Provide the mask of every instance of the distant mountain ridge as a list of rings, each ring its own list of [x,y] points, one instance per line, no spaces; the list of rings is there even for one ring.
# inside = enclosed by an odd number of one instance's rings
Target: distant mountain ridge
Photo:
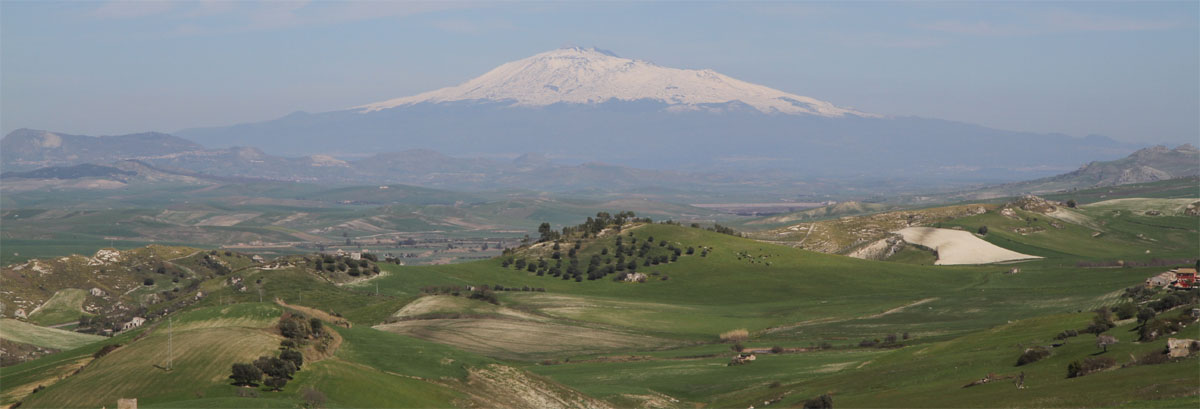
[[[1141,147],[1098,136],[1076,138],[1064,135],[1005,131],[965,123],[913,117],[884,117],[729,77],[712,71],[669,68],[595,49],[570,48],[550,51],[504,64],[460,85],[331,112],[315,113],[297,112],[275,120],[218,127],[182,130],[178,134],[210,147],[255,146],[272,155],[297,156],[324,154],[348,156],[422,148],[460,157],[537,152],[637,168],[691,171],[745,171],[784,170],[797,175],[835,177],[870,174],[912,177],[935,175],[980,180],[1017,180],[1049,175],[1089,161],[1114,159]]]
[[[425,148],[379,153],[360,159],[341,159],[322,154],[299,157],[276,156],[252,147],[205,149],[182,138],[158,133],[103,137],[73,135],[54,144],[34,143],[57,133],[22,129],[5,137],[2,143],[9,147],[11,138],[24,145],[24,157],[5,150],[5,159],[0,164],[10,191],[20,178],[25,189],[32,187],[30,179],[58,179],[54,186],[117,187],[132,181],[170,181],[202,184],[241,181],[283,181],[342,185],[401,184],[457,190],[529,189],[554,192],[625,193],[671,195],[683,192],[719,194],[747,193],[760,194],[763,188],[781,194],[827,194],[840,191],[844,194],[868,188],[877,194],[928,192],[971,184],[969,177],[929,184],[936,176],[921,180],[889,179],[847,177],[824,178],[781,169],[744,172],[714,164],[708,171],[677,171],[646,169],[596,162],[573,165],[558,164],[542,153],[526,153],[512,160],[455,157]],[[1171,150],[1162,147],[1148,148],[1112,164],[1096,161],[1068,174],[1037,180],[1048,190],[1163,179],[1196,173],[1195,148],[1187,145]],[[1033,182],[1020,182],[981,190],[1003,195],[1030,191]],[[1117,165],[1125,163],[1138,165],[1128,170]],[[960,170],[951,168],[942,172],[949,174]],[[89,178],[101,184],[78,181]],[[135,170],[134,176],[120,173]],[[96,148],[97,141],[106,143]]]
[[[116,177],[134,175],[136,172],[119,169],[115,167],[90,164],[91,163],[71,166],[56,166],[44,168],[23,172],[6,172],[0,173],[0,179],[74,179],[94,177]]]
[[[134,157],[164,155],[190,151],[204,150],[203,146],[182,138],[167,134],[153,132],[101,137],[68,134],[29,129],[19,129],[10,133],[0,140],[0,162],[5,170],[32,169],[50,166],[87,163],[104,163]]]
[[[0,165],[7,187],[34,179],[55,179],[57,186],[78,186],[61,180],[100,179],[115,183],[77,185],[110,188],[133,181],[154,181],[171,180],[184,183],[208,183],[263,180],[350,185],[399,183],[466,190],[486,190],[500,188],[533,188],[552,191],[607,188],[636,188],[668,185],[697,186],[690,177],[681,173],[633,169],[598,163],[588,163],[574,166],[555,163],[543,154],[529,153],[510,161],[492,159],[451,157],[432,150],[417,149],[377,154],[357,160],[342,160],[326,155],[314,155],[303,157],[285,157],[270,155],[257,148],[241,147],[206,149],[176,137],[164,134],[145,135],[104,137],[72,136],[55,145],[25,150],[25,156],[9,155]],[[9,137],[26,144],[30,136],[59,135],[48,131],[22,130],[5,137],[4,143],[9,144]],[[126,142],[130,140],[153,147],[140,150]],[[98,149],[92,146],[98,139],[112,144]]]
[[[850,115],[869,117],[880,116],[835,106],[831,103],[738,80],[711,70],[692,70],[663,67],[646,61],[619,57],[611,52],[594,48],[569,47],[550,51],[504,64],[478,77],[459,85],[410,96],[354,107],[363,113],[424,103],[471,101],[511,102],[513,106],[546,106],[560,103],[595,104],[613,100],[624,101],[650,100],[667,104],[671,110],[702,110],[713,109],[721,104],[739,102],[764,113],[803,114],[831,117]]]
[[[1076,189],[1114,186],[1190,177],[1200,177],[1200,150],[1190,144],[1184,144],[1172,149],[1162,145],[1141,149],[1123,158],[1110,161],[1092,161],[1069,173],[1027,181],[1006,184],[984,188],[963,193],[957,196],[965,198],[987,198],[1009,196],[1026,193],[1045,193]]]

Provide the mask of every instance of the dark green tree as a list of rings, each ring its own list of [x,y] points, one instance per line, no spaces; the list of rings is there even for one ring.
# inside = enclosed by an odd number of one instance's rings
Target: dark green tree
[[[280,353],[279,358],[292,363],[298,371],[302,367],[303,363],[303,354],[299,351],[292,349],[287,349]]]
[[[232,375],[229,377],[234,380],[234,385],[245,386],[253,386],[260,382],[264,373],[253,364],[243,363],[236,363],[232,365]]]
[[[288,382],[288,378],[284,377],[269,377],[263,384],[271,389],[271,391],[281,391],[285,387]]]

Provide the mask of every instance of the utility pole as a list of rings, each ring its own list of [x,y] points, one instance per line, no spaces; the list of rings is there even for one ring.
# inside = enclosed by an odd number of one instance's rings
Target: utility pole
[[[173,318],[169,318],[168,323],[168,357],[167,370],[169,371],[173,369],[173,353],[172,349],[173,333]]]

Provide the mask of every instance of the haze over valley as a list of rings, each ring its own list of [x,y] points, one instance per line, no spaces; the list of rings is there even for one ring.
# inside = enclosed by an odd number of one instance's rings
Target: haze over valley
[[[499,408],[1197,407],[1200,403],[1200,151],[1199,8],[1194,2],[962,3],[701,3],[107,2],[0,2],[0,365],[0,404],[7,408],[119,407]]]

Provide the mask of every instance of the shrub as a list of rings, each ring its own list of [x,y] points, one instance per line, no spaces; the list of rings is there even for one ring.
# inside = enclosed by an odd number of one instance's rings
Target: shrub
[[[988,227],[986,226],[980,226],[977,231],[979,235],[986,235],[988,232]]]
[[[312,332],[308,321],[305,317],[297,315],[286,315],[281,318],[278,327],[281,334],[285,337],[293,339],[302,339],[307,337]]]
[[[1103,308],[1095,310],[1096,315],[1093,318],[1092,323],[1082,332],[1096,334],[1098,335],[1116,326],[1115,325],[1112,320],[1113,316],[1112,311]]]
[[[1138,308],[1132,303],[1124,303],[1115,307],[1113,310],[1117,317],[1117,318],[1122,320],[1132,318],[1138,314]]]
[[[1092,373],[1100,371],[1115,365],[1115,360],[1108,357],[1090,357],[1081,361],[1073,361],[1068,366],[1068,378],[1080,377]]]
[[[1113,316],[1112,312],[1107,309],[1102,308],[1095,310],[1096,315],[1093,318],[1093,323],[1103,325],[1111,328],[1115,326],[1113,322]]]
[[[1141,365],[1152,365],[1165,363],[1170,361],[1169,355],[1167,354],[1165,350],[1154,350],[1156,351],[1151,351],[1136,359],[1136,364]]]
[[[832,396],[828,394],[823,394],[815,398],[804,401],[803,409],[832,409],[833,405]]]
[[[272,377],[267,379],[263,384],[268,387],[273,391],[280,391],[288,383],[288,379],[285,377]]]
[[[1092,323],[1082,331],[1085,333],[1095,334],[1098,335],[1110,329],[1110,327],[1104,324],[1100,323]]]
[[[145,280],[144,278],[143,284],[146,286],[153,286],[155,282],[153,278],[146,278]]]
[[[1142,308],[1137,314],[1136,316],[1138,323],[1144,323],[1155,317],[1155,311],[1150,308]]]
[[[303,388],[301,395],[304,402],[304,407],[309,409],[322,408],[326,400],[326,396],[318,390],[310,386]]]
[[[771,352],[777,354],[781,353],[785,350],[781,347],[782,346],[776,345],[771,348]]]
[[[263,373],[258,367],[252,364],[242,363],[237,363],[232,365],[232,375],[229,377],[234,380],[234,385],[248,385],[252,386],[261,381]]]
[[[292,349],[288,349],[281,352],[279,358],[286,361],[291,362],[298,371],[303,365],[303,354],[300,352]]]
[[[1144,323],[1139,329],[1139,340],[1144,341],[1152,341],[1161,336],[1176,332],[1182,328],[1176,323],[1171,321],[1153,318]]]
[[[1049,348],[1039,347],[1028,348],[1021,354],[1017,361],[1016,366],[1021,366],[1035,362],[1047,358],[1052,354]]]
[[[93,358],[98,358],[102,357],[115,350],[121,346],[121,344],[112,344],[104,346],[93,354]]]
[[[275,357],[262,356],[253,362],[253,366],[257,367],[265,375],[275,378],[288,378],[295,373],[296,369],[295,365],[291,362]]]
[[[1078,336],[1079,332],[1073,329],[1069,329],[1063,331],[1056,335],[1054,339],[1059,340],[1064,340],[1068,338]]]
[[[747,339],[749,334],[747,329],[741,328],[743,329],[736,329],[729,331],[723,333],[719,335],[720,340],[724,342],[735,342]]]

